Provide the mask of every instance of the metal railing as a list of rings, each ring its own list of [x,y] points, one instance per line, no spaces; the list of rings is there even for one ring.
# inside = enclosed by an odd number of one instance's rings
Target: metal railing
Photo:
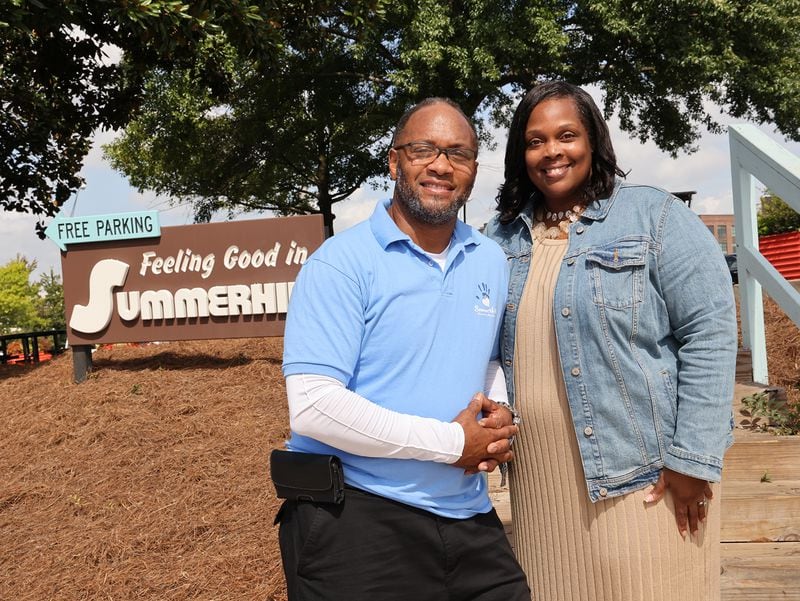
[[[25,362],[39,363],[40,359],[38,340],[40,338],[53,338],[53,347],[52,354],[55,355],[64,351],[66,340],[66,330],[52,329],[50,330],[0,335],[0,364],[4,364],[18,357],[11,357],[8,353],[8,342],[18,340],[22,348],[22,360]]]
[[[800,159],[750,124],[729,125],[733,199],[736,233],[736,246],[739,282],[741,322],[743,346],[751,350],[753,382],[769,384],[764,324],[762,286],[778,304],[791,320],[800,327],[800,294],[766,259],[759,251],[756,205],[759,196],[755,189],[755,178],[794,209],[800,213]]]

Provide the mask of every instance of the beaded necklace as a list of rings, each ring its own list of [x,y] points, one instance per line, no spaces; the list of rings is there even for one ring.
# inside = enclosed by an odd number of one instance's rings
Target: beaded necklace
[[[545,239],[558,239],[562,233],[567,233],[571,224],[578,220],[586,206],[576,205],[572,209],[564,211],[556,212],[547,211],[540,207],[535,213],[535,222],[532,231],[534,238],[538,241]],[[545,226],[545,219],[552,221],[558,219],[560,220],[557,225],[549,227]]]

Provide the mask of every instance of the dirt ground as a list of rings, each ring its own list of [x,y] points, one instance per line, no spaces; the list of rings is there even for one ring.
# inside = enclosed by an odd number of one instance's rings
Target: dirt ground
[[[268,477],[268,451],[281,446],[288,433],[288,415],[280,370],[282,339],[173,343],[135,347],[119,345],[94,353],[95,371],[83,385],[72,384],[72,365],[69,353],[38,367],[0,367],[0,475],[0,600],[223,600],[286,599],[273,518],[279,505]]]
[[[71,355],[63,355],[38,367],[0,366],[0,475],[0,599],[17,601],[76,600],[286,600],[273,519],[279,505],[268,477],[268,451],[281,446],[288,433],[288,418],[281,371],[282,339],[250,339],[156,344],[137,346],[119,345],[99,349],[94,356],[95,371],[83,385],[73,384]],[[795,386],[789,398],[800,397],[800,330],[768,299],[766,317],[770,375],[774,385]]]

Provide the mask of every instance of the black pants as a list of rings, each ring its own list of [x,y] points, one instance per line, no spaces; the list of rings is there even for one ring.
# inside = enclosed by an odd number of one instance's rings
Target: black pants
[[[280,524],[280,543],[289,601],[530,601],[530,592],[524,575],[514,556],[495,511],[460,520],[446,518],[349,487],[343,505],[333,505],[288,501],[282,506],[276,519]]]

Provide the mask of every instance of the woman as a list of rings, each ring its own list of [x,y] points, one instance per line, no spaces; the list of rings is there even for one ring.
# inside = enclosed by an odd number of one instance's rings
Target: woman
[[[623,183],[606,124],[589,94],[566,82],[548,82],[531,89],[518,106],[511,125],[505,159],[505,181],[498,196],[498,214],[487,227],[487,234],[502,245],[510,261],[511,279],[502,350],[509,396],[522,417],[510,482],[516,549],[535,599],[575,601],[719,600],[719,488],[723,453],[732,441],[732,403],[737,337],[732,286],[721,251],[705,226],[682,202],[659,188]]]

